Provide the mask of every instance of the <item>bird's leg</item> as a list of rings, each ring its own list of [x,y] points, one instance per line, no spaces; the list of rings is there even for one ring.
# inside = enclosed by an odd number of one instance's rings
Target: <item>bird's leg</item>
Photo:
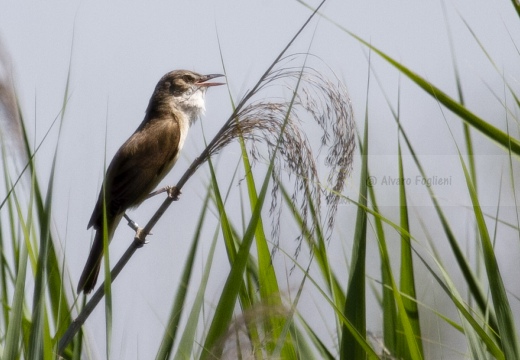
[[[167,192],[169,197],[176,201],[179,199],[179,194],[180,196],[181,192],[176,186],[166,186],[164,187],[159,189],[149,194],[146,198],[147,199],[165,192]]]
[[[146,198],[147,199],[148,199],[159,194],[164,193],[162,192],[167,192],[169,187],[170,186],[166,186],[166,187],[161,188],[149,194]]]
[[[147,234],[145,234],[142,232],[143,228],[140,228],[138,224],[134,221],[125,213],[123,216],[128,222],[128,226],[135,231],[136,231],[136,235],[135,238],[144,243],[146,243],[145,239],[144,242],[141,238],[141,236],[144,240],[144,237],[147,235],[153,235],[151,232]]]
[[[169,197],[175,201],[179,200],[179,196],[181,193],[181,191],[175,186],[172,187],[168,186],[167,185],[166,190],[167,192]]]
[[[128,226],[135,231],[137,231],[139,228],[138,224],[134,221],[125,213],[123,216],[128,222]]]

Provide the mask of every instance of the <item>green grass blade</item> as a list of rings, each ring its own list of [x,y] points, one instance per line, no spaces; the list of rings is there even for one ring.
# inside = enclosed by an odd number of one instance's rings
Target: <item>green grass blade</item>
[[[48,252],[46,264],[47,288],[47,292],[49,296],[51,313],[57,328],[53,338],[57,339],[61,338],[67,327],[72,321],[72,316],[69,310],[69,302],[66,296],[65,288],[65,284],[61,275],[63,268],[59,263],[52,235],[51,233],[48,248]],[[60,119],[58,140],[53,161],[52,173],[54,173],[55,165],[58,153],[59,141],[65,117],[65,113],[69,97],[69,92],[72,62],[72,46],[69,61],[69,65],[63,99]]]
[[[202,358],[210,356],[210,352],[216,350],[212,348],[217,346],[220,336],[226,333],[230,322],[236,301],[236,296],[239,297],[242,310],[245,311],[252,307],[252,299],[247,292],[243,279],[243,272],[249,262],[249,252],[244,250],[240,254],[236,249],[236,245],[241,249],[244,245],[244,238],[241,244],[235,244],[235,236],[227,215],[216,178],[211,159],[208,162],[212,178],[212,184],[215,201],[220,218],[220,224],[224,239],[232,271],[237,263],[243,266],[242,271],[239,275],[238,272],[233,273],[233,280],[230,280],[231,274],[229,276],[215,311],[215,315],[207,335],[205,345],[203,349]],[[260,342],[254,326],[249,328],[249,335],[254,343],[259,344]],[[222,349],[216,349],[218,354]],[[247,244],[250,248],[251,243]],[[215,318],[219,319],[217,322]]]
[[[516,0],[511,0],[514,7],[519,17],[520,17],[520,1]]]
[[[374,360],[379,358],[378,354],[375,352],[364,336],[361,335],[354,326],[347,318],[344,314],[342,309],[336,305],[332,299],[326,294],[327,290],[324,290],[310,274],[307,275],[308,280],[312,283],[321,295],[324,301],[329,304],[331,308],[335,313],[339,320],[340,324],[344,325],[367,354],[368,359]],[[283,252],[286,257],[292,260],[296,267],[300,269],[303,272],[307,271],[299,263],[288,254],[281,249],[279,250]],[[370,210],[364,209],[368,212]]]
[[[188,253],[178,289],[172,307],[166,329],[164,333],[163,338],[156,357],[157,360],[162,359],[166,360],[173,351],[173,347],[182,313],[185,305],[187,290],[194,270],[193,267],[204,221],[206,217],[207,206],[209,201],[210,195],[209,190],[204,200],[201,213],[200,213],[195,233],[192,240],[192,244]],[[208,254],[207,264],[211,264],[213,252],[211,250],[209,256]],[[191,321],[191,318],[187,325],[197,325],[197,320]],[[189,342],[193,343],[193,339]],[[195,303],[193,307],[195,308]]]
[[[255,240],[258,262],[258,287],[260,291],[260,297],[263,304],[273,309],[282,305],[282,301],[274,268],[271,261],[271,255],[265,234],[262,218],[260,215],[255,233]],[[254,178],[251,170],[251,166],[243,138],[240,138],[242,157],[249,198],[249,203],[253,212],[258,200]],[[281,332],[284,326],[283,321],[279,316],[270,316],[264,323],[265,331],[270,334],[270,341],[265,345],[269,353],[275,349],[276,341],[280,339]],[[287,359],[291,359],[296,358],[296,353],[288,333],[289,341],[283,341],[282,358]]]
[[[15,205],[18,202],[10,199],[6,202],[8,213],[7,224],[2,224],[0,219],[0,245],[2,249],[6,249],[10,245],[12,248],[12,254],[15,263],[14,266],[19,266],[20,258],[20,247],[18,237],[16,233],[16,229],[18,225],[18,221],[15,212]],[[7,288],[16,281],[14,273],[6,256],[6,251],[2,251],[0,254],[0,276],[1,286],[0,291],[2,304],[9,304],[8,292]],[[2,143],[2,156],[4,163],[4,178],[6,189],[6,193],[8,193],[11,186],[9,171],[7,164],[7,156],[5,147],[5,143]],[[2,310],[4,324],[8,325],[10,316],[8,307],[3,305]],[[7,234],[10,238],[10,242],[6,243],[4,241],[4,229],[7,229]],[[30,219],[32,212],[29,212],[28,219]],[[16,193],[12,192],[14,200]],[[33,209],[30,205],[28,209]],[[30,202],[32,202],[32,196]]]
[[[403,299],[392,274],[391,265],[385,243],[379,243],[380,248],[381,260],[382,266],[386,267],[386,272],[389,278],[388,281],[394,297],[397,307],[399,316],[398,318],[402,325],[411,359],[422,359],[422,354],[417,343],[412,326],[405,310]],[[412,238],[409,232],[394,223],[380,214],[367,207],[366,204],[349,199],[351,202],[368,213],[376,217],[390,225],[402,235],[403,234]],[[356,336],[358,332],[348,326],[347,327],[352,335]],[[365,149],[361,143],[360,148],[363,154],[365,153]],[[350,324],[348,320],[343,320],[345,325]],[[358,344],[363,345],[357,338]],[[346,347],[346,351],[350,350]],[[349,356],[348,352],[345,356]]]
[[[410,317],[409,317],[405,307],[402,294],[398,291],[397,285],[392,275],[390,264],[390,260],[386,257],[382,257],[382,262],[383,266],[387,267],[387,271],[390,276],[390,282],[398,310],[398,318],[406,339],[407,354],[409,354],[408,358],[416,360],[423,359],[421,348],[418,343],[415,334],[414,330],[412,326]],[[381,254],[385,256],[385,252]]]
[[[444,232],[458,265],[460,268],[470,292],[476,301],[481,312],[484,313],[487,311],[487,302],[485,294],[483,292],[476,275],[473,272],[457,241],[457,239],[448,221],[448,217],[444,213],[434,192],[432,187],[426,187],[440,221]],[[393,114],[401,135],[420,173],[422,178],[429,178],[422,165],[406,132],[401,126],[397,112],[393,110],[389,100],[382,86],[379,86],[384,95],[388,105]],[[493,329],[497,331],[497,324],[494,312],[491,312],[489,321]],[[377,80],[377,75],[375,75]]]
[[[396,353],[397,337],[396,331],[397,317],[397,307],[393,293],[391,281],[392,275],[388,270],[391,269],[390,264],[385,264],[385,266],[381,266],[382,290],[383,333],[384,343],[386,349],[392,354]],[[380,254],[381,259],[390,259],[386,243],[386,238],[383,227],[383,223],[380,216],[374,216],[374,223],[376,232],[376,236],[378,241]],[[374,213],[380,214],[375,194],[374,189],[371,185],[368,189],[371,203]]]
[[[206,265],[201,279],[200,286],[189,315],[185,329],[180,340],[178,349],[174,358],[180,360],[192,357],[193,346],[198,343],[195,338],[197,325],[204,303],[204,296],[206,288],[211,271],[213,262],[213,258],[218,238],[216,233],[212,242],[205,264]]]
[[[396,349],[397,339],[396,335],[397,313],[397,307],[393,293],[391,280],[393,275],[388,271],[391,269],[390,264],[385,264],[381,266],[382,292],[383,327],[384,346],[392,354],[396,353]],[[386,238],[383,226],[382,216],[381,216],[373,186],[368,186],[368,193],[370,197],[370,201],[372,208],[372,213],[375,227],[376,237],[378,242],[381,260],[390,258],[388,252],[386,242]],[[359,144],[361,153],[363,153],[363,144],[360,138]],[[369,170],[367,168],[367,173],[368,179],[371,179]]]
[[[219,212],[219,216],[224,240],[227,253],[230,263],[233,263],[235,260],[237,251],[235,245],[232,227],[228,218],[218,184],[215,175],[214,169],[210,158],[208,162],[210,168],[212,180],[212,184],[214,195],[216,205]]]
[[[46,309],[45,294],[47,280],[46,275],[46,267],[51,239],[50,230],[54,177],[56,161],[56,152],[55,154],[50,177],[44,206],[39,206],[38,216],[38,220],[40,227],[40,232],[39,251],[35,277],[35,282],[33,298],[33,304],[29,344],[28,359],[45,359],[44,350],[44,343],[47,344],[46,333],[47,313]],[[36,199],[38,204],[42,204],[43,200],[40,193],[36,192]]]
[[[367,216],[366,212],[362,207],[358,207],[354,234],[351,265],[344,310],[345,316],[363,338],[366,338],[366,275],[365,271],[366,253],[367,227]],[[365,359],[366,355],[365,351],[345,325],[342,327],[342,335],[340,347],[340,359]],[[359,196],[358,203],[366,207],[367,203],[368,161],[368,113],[366,113],[365,120],[363,141],[361,151],[362,158]]]
[[[33,296],[33,316],[28,333],[30,334],[28,353],[29,358],[52,358],[51,350],[53,346],[50,335],[50,322],[54,323],[56,328],[60,327],[61,320],[70,321],[70,315],[68,311],[68,303],[63,291],[63,285],[50,229],[54,175],[56,166],[59,143],[68,96],[68,89],[70,77],[70,65],[62,108],[48,130],[38,148],[43,142],[58,119],[60,124],[57,144],[55,148],[51,169],[51,176],[48,183],[46,199],[44,201],[39,185],[33,160],[34,154],[31,150],[31,146],[20,109],[19,110],[21,130],[25,148],[29,161],[17,180],[18,182],[26,168],[30,169],[32,176],[32,185],[37,213],[40,232],[39,237],[39,247],[27,245],[30,258],[37,255],[38,259],[35,265],[35,287]],[[52,313],[47,312],[47,308],[45,304],[45,291],[49,294]],[[49,315],[53,316],[51,321]]]
[[[460,154],[459,155],[471,199],[482,246],[484,260],[494,307],[497,317],[499,333],[501,340],[502,348],[507,359],[516,359],[520,358],[520,352],[516,330],[514,323],[514,319],[504,285],[500,272],[494,250],[480,205],[476,191],[472,182],[467,168]]]
[[[255,233],[258,263],[258,285],[257,287],[260,291],[260,296],[262,303],[268,307],[276,308],[282,304],[282,300],[280,294],[275,272],[271,262],[271,256],[264,230],[263,221],[260,216]],[[248,193],[249,202],[251,211],[253,211],[258,199],[255,182],[251,170],[251,166],[243,137],[241,135],[239,139],[242,155],[242,159]],[[270,352],[274,349],[275,340],[278,339],[283,325],[278,317],[274,316],[264,322],[265,330],[268,333],[273,335],[269,337],[274,341],[269,341],[265,345]],[[289,341],[282,349],[284,358],[293,358],[295,355],[294,349],[292,349]],[[221,52],[220,54],[223,67],[225,70],[225,63]],[[230,92],[229,95],[234,110],[235,106]],[[257,289],[250,289],[249,293],[253,294]],[[220,42],[219,43],[219,49],[221,51]],[[246,219],[243,215],[241,219]]]
[[[289,115],[291,111],[297,92],[300,82],[299,78],[295,87],[293,96],[276,144],[271,157],[268,170],[263,182],[255,207],[252,213],[250,221],[239,248],[236,259],[233,263],[216,310],[213,320],[207,335],[202,358],[206,359],[213,356],[219,357],[222,352],[222,347],[216,347],[218,339],[230,322],[234,307],[230,304],[234,304],[242,283],[242,277],[248,261],[250,248],[254,239],[267,191],[268,186],[273,172],[274,162],[288,122]],[[214,178],[214,173],[212,170],[212,175]]]
[[[188,318],[187,323],[179,343],[179,345],[174,359],[179,360],[189,358],[193,358],[193,346],[198,343],[195,338],[198,321],[204,305],[204,296],[208,282],[212,267],[214,254],[218,237],[218,231],[216,231],[207,257],[205,261],[205,266],[200,283],[199,288]]]
[[[25,300],[25,293],[26,275],[28,255],[26,246],[22,241],[20,244],[18,268],[16,274],[15,289],[12,302],[9,320],[6,324],[7,328],[5,342],[5,347],[3,353],[3,359],[14,359],[19,358],[20,336],[23,332],[22,326],[23,312],[23,308]],[[19,207],[17,207],[22,229],[26,243],[29,243],[31,223],[31,216],[29,215],[28,220],[26,224],[23,223],[23,216]]]
[[[444,0],[442,3],[443,16],[444,15],[447,31],[449,46],[452,60],[452,64],[454,72],[454,76],[457,89],[458,101],[462,106],[466,106],[465,105],[460,74],[456,58],[455,45],[454,47],[452,33],[450,27],[447,14],[447,11]],[[467,123],[463,123],[463,129],[468,161],[470,169],[471,178],[476,188],[476,167],[474,157],[474,148],[469,125]]]
[[[296,354],[291,342],[285,342],[287,333],[294,335],[299,333],[296,328],[293,321],[294,315],[306,282],[314,258],[312,254],[295,298],[291,306],[291,310],[282,323],[283,326],[282,333],[278,341],[276,349],[280,349],[283,345],[287,346],[287,350],[285,354],[281,355],[283,359],[296,359]],[[308,204],[313,222],[317,224],[315,231],[316,237],[323,240],[322,230],[318,220],[319,220],[315,204],[309,192],[306,192]],[[294,339],[301,339],[299,343],[303,343],[303,338],[299,336]],[[273,356],[278,357],[279,355],[279,351],[275,351]],[[299,354],[299,356],[303,356],[303,354]],[[308,188],[308,183],[305,184]]]
[[[314,348],[318,353],[321,359],[327,359],[332,360],[336,358],[330,351],[326,345],[320,339],[317,334],[312,328],[305,320],[304,318],[300,316],[299,319],[303,325],[303,329],[309,337],[312,344],[313,344]]]
[[[334,303],[337,308],[343,307],[345,303],[345,296],[337,277],[330,267],[327,244],[318,222],[314,236],[304,221],[299,209],[294,204],[289,193],[284,185],[277,179],[282,196],[292,215],[303,235],[303,238],[311,251],[313,258],[313,262],[318,265],[320,273],[326,284],[328,294],[334,299]],[[336,331],[336,337],[340,339],[340,331],[341,325],[340,320],[336,318],[337,322]],[[311,212],[315,217],[315,208],[312,204],[312,200],[308,199],[311,206]],[[317,339],[312,339],[318,335],[309,334],[313,343],[317,344]],[[324,355],[324,358],[329,357]]]
[[[65,332],[67,327],[72,321],[72,315],[70,311],[70,305],[65,292],[65,283],[61,274],[63,273],[64,264],[60,266],[58,260],[54,245],[50,245],[48,254],[46,267],[47,279],[47,291],[49,295],[49,303],[53,318],[57,328],[53,337],[58,340]]]
[[[103,223],[102,229],[103,233],[103,258],[104,278],[104,282],[103,284],[105,292],[104,300],[105,310],[105,341],[106,345],[105,350],[106,358],[110,360],[112,327],[112,296],[111,289],[112,289],[110,257],[109,248],[109,239],[107,217],[106,201],[103,201],[102,221]]]
[[[202,359],[213,358],[215,355],[218,359],[222,349],[215,349],[220,336],[225,333],[228,326],[231,320],[238,293],[243,283],[243,276],[249,257],[249,251],[253,241],[260,214],[266,194],[271,172],[272,165],[264,181],[258,200],[247,229],[235,259],[233,263],[222,293],[216,308],[214,317],[211,324],[205,341]]]
[[[284,185],[280,182],[277,183],[281,191],[282,196],[291,213],[299,229],[302,229],[303,237],[309,247],[312,251],[314,261],[319,267],[321,274],[327,285],[329,294],[333,296],[336,306],[342,307],[345,302],[345,296],[337,277],[330,267],[328,255],[328,248],[319,226],[317,226],[317,230],[316,239],[312,237],[310,230],[305,224],[299,209],[294,204],[289,193]]]
[[[401,292],[407,296],[403,296],[403,303],[412,328],[415,336],[418,339],[417,346],[423,357],[424,355],[421,338],[421,332],[418,306],[416,301],[415,274],[413,263],[411,240],[409,236],[401,232],[401,259],[400,288]],[[405,184],[405,181],[399,181],[400,217],[400,227],[410,233],[409,224],[408,209]],[[402,158],[400,142],[398,140],[398,161],[399,179],[405,179]],[[396,356],[401,356],[404,358],[409,358],[408,347],[401,347]],[[404,345],[406,341],[399,341],[399,344]]]
[[[505,359],[503,351],[500,348],[495,341],[496,339],[488,334],[488,332],[493,332],[493,330],[488,323],[484,325],[488,328],[484,329],[480,324],[482,320],[476,318],[473,310],[468,307],[464,302],[456,286],[452,281],[449,275],[439,260],[434,257],[433,259],[444,277],[444,283],[431,267],[429,263],[419,254],[416,253],[417,257],[421,260],[423,264],[440,286],[443,291],[448,295],[459,312],[464,321],[466,321],[484,344],[491,355],[496,359],[502,360]]]
[[[384,59],[399,70],[402,73],[433,97],[440,103],[457,115],[468,124],[476,129],[492,140],[500,144],[505,149],[509,149],[517,155],[520,155],[520,141],[512,137],[506,133],[482,119],[428,81],[393,59],[384,53],[363,40],[355,37],[360,41],[367,45]]]

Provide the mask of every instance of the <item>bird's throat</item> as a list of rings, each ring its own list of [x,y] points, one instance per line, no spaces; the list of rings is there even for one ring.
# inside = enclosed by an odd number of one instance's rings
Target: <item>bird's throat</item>
[[[201,116],[205,113],[205,90],[200,89],[190,93],[188,93],[182,96],[177,98],[173,98],[171,106],[176,109],[181,111],[185,116],[186,120],[188,120],[190,126]]]

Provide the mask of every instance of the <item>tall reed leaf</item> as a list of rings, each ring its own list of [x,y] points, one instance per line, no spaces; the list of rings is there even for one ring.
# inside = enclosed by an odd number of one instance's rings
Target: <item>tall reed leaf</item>
[[[191,277],[194,271],[193,267],[196,253],[200,239],[201,231],[206,215],[207,207],[210,195],[209,190],[204,200],[202,208],[193,238],[192,243],[185,262],[184,269],[179,281],[179,285],[177,291],[163,336],[159,350],[156,356],[156,360],[168,359],[173,350],[173,346],[179,326],[180,321],[185,305],[187,292]],[[209,253],[206,263],[211,265],[213,252]],[[188,322],[188,325],[196,328],[197,320]],[[190,343],[194,343],[193,339],[191,339]],[[199,313],[200,309],[197,309],[197,314]]]
[[[507,359],[520,359],[520,352],[516,330],[514,323],[514,317],[511,311],[505,288],[495,255],[494,248],[489,235],[478,197],[467,168],[460,154],[459,156],[466,180],[467,185],[473,206],[473,209],[481,241],[485,266],[488,277],[494,307],[497,317],[499,333],[503,350]]]
[[[401,232],[401,261],[400,284],[400,289],[403,294],[403,303],[412,328],[417,341],[418,349],[424,357],[421,338],[421,332],[419,314],[419,310],[417,305],[415,283],[414,269],[412,253],[411,238],[405,232]],[[410,231],[409,227],[408,208],[406,193],[405,181],[400,142],[398,140],[398,160],[399,180],[399,196],[400,202],[399,206],[400,212],[400,225],[408,234]],[[401,356],[406,359],[410,357],[407,346],[403,346],[406,342],[402,335],[398,337],[399,350],[396,356]]]
[[[344,309],[345,317],[350,321],[362,337],[366,337],[366,281],[365,265],[366,259],[367,223],[367,215],[365,211],[362,207],[358,207],[357,211],[355,231],[354,234],[351,265]],[[364,133],[363,140],[360,146],[362,159],[360,179],[360,187],[358,203],[366,207],[367,201],[368,163],[368,112],[365,116]],[[366,355],[365,351],[356,340],[345,325],[343,325],[340,352],[340,358],[344,360],[349,359],[365,359]]]
[[[21,241],[19,245],[19,257],[18,268],[16,274],[15,289],[11,305],[11,311],[8,323],[6,324],[7,328],[3,358],[8,359],[14,359],[18,357],[18,352],[20,344],[20,335],[22,334],[23,314],[23,310],[25,299],[25,293],[26,277],[28,254],[26,244],[30,244],[30,237],[32,224],[31,207],[29,209],[28,221],[24,223],[22,212],[16,199],[19,219],[22,220],[20,224],[23,232],[24,241]]]

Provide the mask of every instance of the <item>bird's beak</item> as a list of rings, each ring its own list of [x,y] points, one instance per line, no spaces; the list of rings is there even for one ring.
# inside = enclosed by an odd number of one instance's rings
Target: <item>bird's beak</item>
[[[218,86],[223,85],[226,83],[220,82],[206,82],[208,81],[215,78],[219,77],[223,77],[225,75],[219,74],[208,74],[210,75],[205,75],[201,77],[199,81],[196,82],[196,85],[203,87]]]

